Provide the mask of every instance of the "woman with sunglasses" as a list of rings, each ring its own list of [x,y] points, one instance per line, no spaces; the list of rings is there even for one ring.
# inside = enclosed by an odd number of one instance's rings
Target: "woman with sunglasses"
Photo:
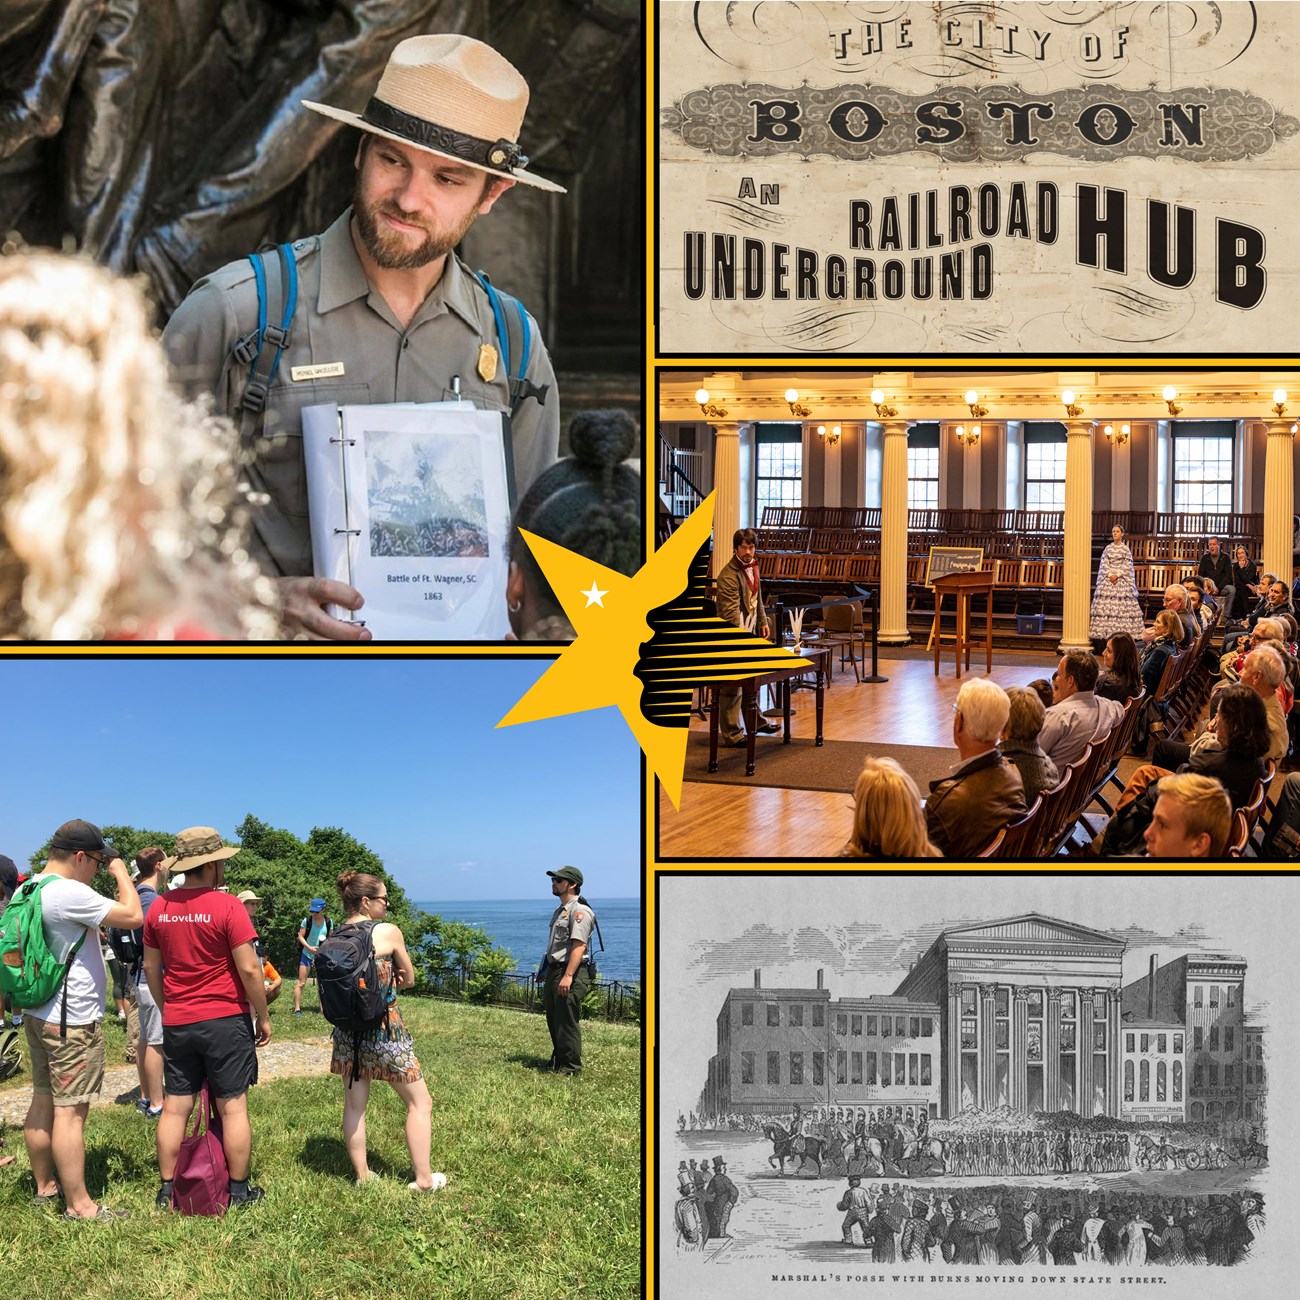
[[[388,905],[387,882],[368,874],[348,870],[336,878],[347,925],[365,925],[371,928],[379,977],[389,1007],[386,1020],[363,1037],[355,1048],[352,1031],[335,1027],[330,1070],[345,1080],[343,1126],[345,1142],[359,1185],[372,1177],[367,1160],[365,1115],[372,1080],[388,1081],[407,1107],[405,1136],[415,1175],[408,1188],[419,1191],[435,1191],[447,1184],[446,1174],[430,1171],[432,1101],[412,1042],[396,1004],[397,988],[412,986],[416,974],[400,928],[386,921]]]

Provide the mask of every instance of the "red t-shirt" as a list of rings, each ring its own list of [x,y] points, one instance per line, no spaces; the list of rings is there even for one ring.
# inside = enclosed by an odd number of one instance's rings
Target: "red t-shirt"
[[[257,938],[244,904],[228,894],[210,887],[173,889],[154,900],[144,921],[143,944],[161,952],[164,965],[164,1026],[174,1026],[249,1013],[249,1004],[231,954],[234,949]]]

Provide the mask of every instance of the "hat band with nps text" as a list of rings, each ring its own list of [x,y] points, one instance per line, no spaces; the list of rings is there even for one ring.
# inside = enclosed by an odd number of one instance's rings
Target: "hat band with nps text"
[[[367,124],[401,137],[413,143],[478,165],[509,172],[527,165],[529,159],[514,142],[504,139],[493,142],[461,133],[407,113],[373,96],[361,116]]]

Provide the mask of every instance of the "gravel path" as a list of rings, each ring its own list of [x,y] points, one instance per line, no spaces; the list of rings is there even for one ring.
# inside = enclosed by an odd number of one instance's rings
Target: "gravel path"
[[[313,1040],[273,1042],[259,1050],[259,1080],[263,1082],[280,1077],[328,1074],[330,1055],[330,1040],[328,1036]],[[92,1105],[133,1105],[139,1097],[139,1078],[135,1065],[113,1066],[106,1067],[101,1095]],[[12,1127],[20,1127],[26,1115],[32,1096],[31,1086],[0,1093],[0,1120]],[[26,1055],[24,1042],[24,1072],[26,1068]]]

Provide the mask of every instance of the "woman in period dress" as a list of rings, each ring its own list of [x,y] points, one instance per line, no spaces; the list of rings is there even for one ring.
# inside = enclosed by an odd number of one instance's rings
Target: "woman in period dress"
[[[1136,638],[1140,637],[1144,626],[1142,611],[1137,592],[1132,554],[1124,539],[1123,529],[1116,525],[1112,531],[1112,542],[1105,547],[1100,560],[1097,583],[1090,614],[1090,638],[1103,641],[1116,632],[1128,632]]]
[[[386,1021],[363,1036],[355,1050],[357,1068],[354,1075],[354,1039],[351,1030],[335,1027],[330,1071],[344,1078],[344,1141],[359,1184],[372,1178],[367,1162],[366,1109],[372,1079],[389,1083],[407,1108],[405,1135],[415,1177],[407,1186],[414,1191],[435,1191],[447,1184],[447,1176],[430,1168],[432,1100],[411,1040],[396,1004],[397,989],[414,984],[414,968],[400,929],[385,920],[388,908],[388,888],[382,878],[347,870],[337,878],[347,926],[369,926],[374,946],[378,978],[389,1006]]]

